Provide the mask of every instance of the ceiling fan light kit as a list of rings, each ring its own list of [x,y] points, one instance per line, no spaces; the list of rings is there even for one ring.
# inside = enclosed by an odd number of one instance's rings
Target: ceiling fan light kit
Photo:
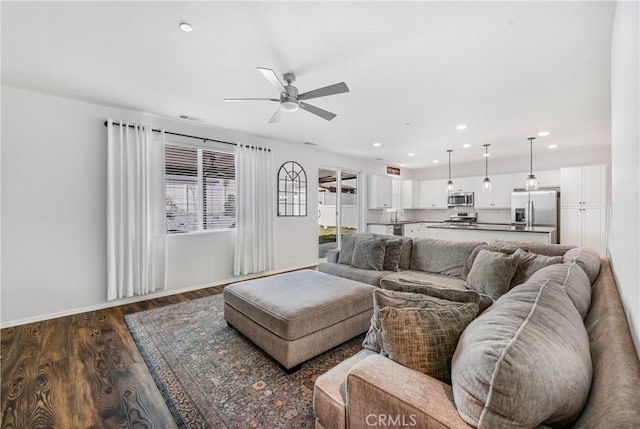
[[[262,74],[280,93],[280,99],[264,98],[248,98],[224,99],[228,102],[235,101],[274,101],[280,104],[277,110],[268,122],[274,123],[279,121],[283,112],[294,112],[301,109],[320,117],[328,121],[334,119],[336,114],[306,103],[301,101],[332,95],[349,92],[347,85],[343,82],[299,94],[298,88],[292,85],[296,82],[294,73],[285,73],[282,79],[286,82],[286,86],[282,83],[273,70],[267,68],[257,67]]]

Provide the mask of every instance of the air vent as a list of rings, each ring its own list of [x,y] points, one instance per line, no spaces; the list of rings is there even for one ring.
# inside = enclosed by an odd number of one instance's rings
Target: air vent
[[[375,158],[375,160],[381,161],[385,159],[381,158],[377,157],[379,158]]]
[[[318,144],[310,142],[304,142],[305,145],[314,146],[318,146]]]
[[[200,123],[204,122],[204,120],[199,118],[182,114],[178,116],[181,119],[190,121],[194,122],[198,122]]]

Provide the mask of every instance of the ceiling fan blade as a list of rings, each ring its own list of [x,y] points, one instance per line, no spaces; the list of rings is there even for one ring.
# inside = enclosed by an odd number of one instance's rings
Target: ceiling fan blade
[[[278,108],[278,109],[271,118],[268,122],[269,123],[278,123],[281,118],[283,114],[283,113],[282,109]]]
[[[229,102],[246,101],[274,101],[278,102],[279,100],[280,99],[260,98],[233,98],[229,99],[224,99],[225,102]]]
[[[258,69],[263,75],[271,84],[275,86],[280,93],[284,92],[285,93],[287,92],[284,86],[275,73],[272,69],[258,67]]]
[[[336,84],[321,88],[306,92],[298,95],[298,100],[308,100],[314,98],[343,93],[349,92],[349,89],[345,83],[341,82]]]
[[[328,121],[332,120],[337,115],[335,114],[320,108],[304,103],[300,102],[299,105],[300,108],[318,116],[319,116]]]

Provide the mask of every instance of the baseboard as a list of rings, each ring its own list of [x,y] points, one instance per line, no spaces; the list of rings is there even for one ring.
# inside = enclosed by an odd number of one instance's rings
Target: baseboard
[[[188,292],[196,290],[238,282],[287,272],[316,267],[318,264],[305,264],[305,265],[283,269],[235,277],[210,283],[171,290],[154,292],[146,295],[119,299],[81,308],[73,309],[41,315],[4,322],[0,324],[0,329],[2,329],[63,317],[94,311],[162,297]]]

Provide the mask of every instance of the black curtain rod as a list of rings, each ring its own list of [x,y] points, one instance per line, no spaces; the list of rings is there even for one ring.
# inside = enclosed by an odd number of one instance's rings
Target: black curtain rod
[[[201,140],[205,142],[209,141],[214,142],[236,146],[238,145],[237,143],[227,142],[209,138],[195,136],[167,131],[164,131],[164,133],[176,136],[191,138]],[[255,148],[261,150],[265,150],[269,152],[272,150],[259,147],[249,146],[251,149]],[[124,126],[122,123],[113,121],[113,125]],[[161,132],[160,129],[151,128],[153,132]],[[105,128],[108,124],[108,121],[105,121],[104,124]],[[129,128],[134,128],[134,125],[128,125]]]

